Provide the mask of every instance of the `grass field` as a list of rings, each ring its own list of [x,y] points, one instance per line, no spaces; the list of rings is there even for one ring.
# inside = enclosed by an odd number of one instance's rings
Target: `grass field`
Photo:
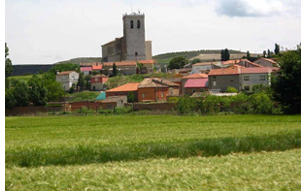
[[[14,79],[22,81],[26,83],[31,79],[33,75],[24,75],[22,76],[11,76],[7,78],[12,79]],[[42,75],[41,74],[37,74],[37,75],[40,79]]]
[[[6,188],[14,190],[134,190],[151,190],[156,187],[160,190],[212,189],[227,190],[240,190],[240,188],[250,190],[294,190],[300,188],[300,157],[301,137],[301,116],[230,115],[226,116],[136,116],[70,116],[30,117],[6,117],[6,142],[5,149],[6,171]]]

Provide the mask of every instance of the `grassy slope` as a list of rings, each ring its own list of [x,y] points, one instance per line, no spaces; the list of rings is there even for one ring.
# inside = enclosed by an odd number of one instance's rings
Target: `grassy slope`
[[[159,157],[167,158],[172,157],[187,157],[196,155],[209,156],[228,154],[232,152],[246,152],[266,150],[284,150],[294,148],[300,148],[300,116],[290,116],[232,115],[230,116],[208,116],[204,117],[172,116],[96,116],[78,117],[74,116],[44,117],[6,117],[6,166],[35,166],[56,164],[60,165],[97,163],[101,162],[135,160]]]
[[[188,59],[189,59],[196,56],[200,54],[220,54],[221,50],[197,50],[195,51],[186,51],[176,52],[172,52],[161,54],[159,54],[152,57],[157,60],[158,60],[159,63],[169,63],[169,62],[172,58],[180,56],[185,57]],[[232,53],[245,53],[235,50],[229,50],[231,54]]]
[[[116,87],[120,85],[121,85],[132,82],[140,82],[146,77],[155,77],[162,78],[166,79],[174,77],[173,76],[173,74],[165,73],[155,73],[153,74],[142,74],[126,76],[118,76],[109,78],[109,81],[106,83],[109,89]]]
[[[75,58],[68,60],[57,62],[58,63],[71,63],[75,64],[86,63],[97,62],[101,62],[102,58],[100,57],[78,57],[80,58]]]
[[[71,101],[94,101],[95,99],[100,93],[99,91],[86,91],[82,92],[76,92],[71,94],[67,94],[66,96],[70,96],[73,97]]]
[[[26,83],[31,79],[33,75],[26,75],[22,76],[10,76],[9,79],[14,79],[22,81]],[[43,76],[41,74],[37,74],[38,78],[39,77]]]
[[[193,157],[185,159],[150,159],[142,161],[132,162],[119,162],[100,164],[65,166],[56,166],[32,168],[21,168],[19,167],[7,168],[5,172],[5,180],[6,190],[16,190],[20,191],[25,190],[100,190],[215,190],[247,190],[251,191],[264,190],[301,190],[301,149],[296,149],[283,152],[257,153],[247,154],[232,154],[227,156],[206,158],[200,157]]]

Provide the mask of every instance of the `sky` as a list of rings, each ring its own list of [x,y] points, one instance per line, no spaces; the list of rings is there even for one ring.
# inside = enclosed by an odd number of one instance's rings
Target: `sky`
[[[169,52],[209,49],[221,49],[225,48],[244,51],[248,50],[253,53],[261,53],[265,50],[274,50],[275,42],[285,49],[294,49],[301,41],[301,0],[189,0],[110,0],[19,0],[5,0],[5,41],[9,48],[9,57],[14,65],[19,64],[51,64],[61,61],[79,57],[102,57],[101,45],[123,36],[122,14],[141,11],[145,13],[145,32],[146,40],[152,40],[152,51],[153,55]]]

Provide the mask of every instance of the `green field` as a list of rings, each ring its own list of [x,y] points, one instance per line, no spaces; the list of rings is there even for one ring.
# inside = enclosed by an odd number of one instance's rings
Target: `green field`
[[[22,81],[26,83],[31,79],[33,75],[24,75],[22,76],[11,76],[7,78],[12,79],[14,79]],[[35,74],[40,78],[43,76],[40,74]]]
[[[301,116],[230,115],[226,116],[139,116],[78,116],[22,117],[6,117],[6,143],[5,147],[6,173],[6,188],[13,190],[150,190],[185,190],[189,189],[200,190],[204,189],[235,190],[294,190],[300,188],[300,174]]]

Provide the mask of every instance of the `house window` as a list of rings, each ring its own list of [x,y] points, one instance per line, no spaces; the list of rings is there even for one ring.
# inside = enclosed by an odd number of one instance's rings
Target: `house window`
[[[216,86],[216,81],[213,81],[213,86]]]
[[[66,76],[64,75],[65,76],[61,76],[61,80],[66,80]]]
[[[197,91],[195,90],[194,88],[192,91],[193,93]]]
[[[164,97],[164,92],[161,92],[161,97]]]
[[[266,80],[266,76],[264,75],[260,75],[260,79],[261,81],[265,81]]]
[[[244,86],[244,90],[246,91],[250,91],[250,86],[246,85],[248,86]]]
[[[216,79],[216,76],[213,76],[213,79]]]
[[[133,20],[131,20],[130,23],[130,28],[134,28]]]
[[[248,76],[244,76],[244,81],[249,81],[250,77]]]
[[[95,78],[95,82],[99,81],[98,80],[98,78]]]
[[[230,82],[233,82],[233,80],[230,80]]]
[[[140,20],[137,20],[137,28],[140,28]]]
[[[142,98],[145,98],[145,94],[143,92],[142,94]]]

